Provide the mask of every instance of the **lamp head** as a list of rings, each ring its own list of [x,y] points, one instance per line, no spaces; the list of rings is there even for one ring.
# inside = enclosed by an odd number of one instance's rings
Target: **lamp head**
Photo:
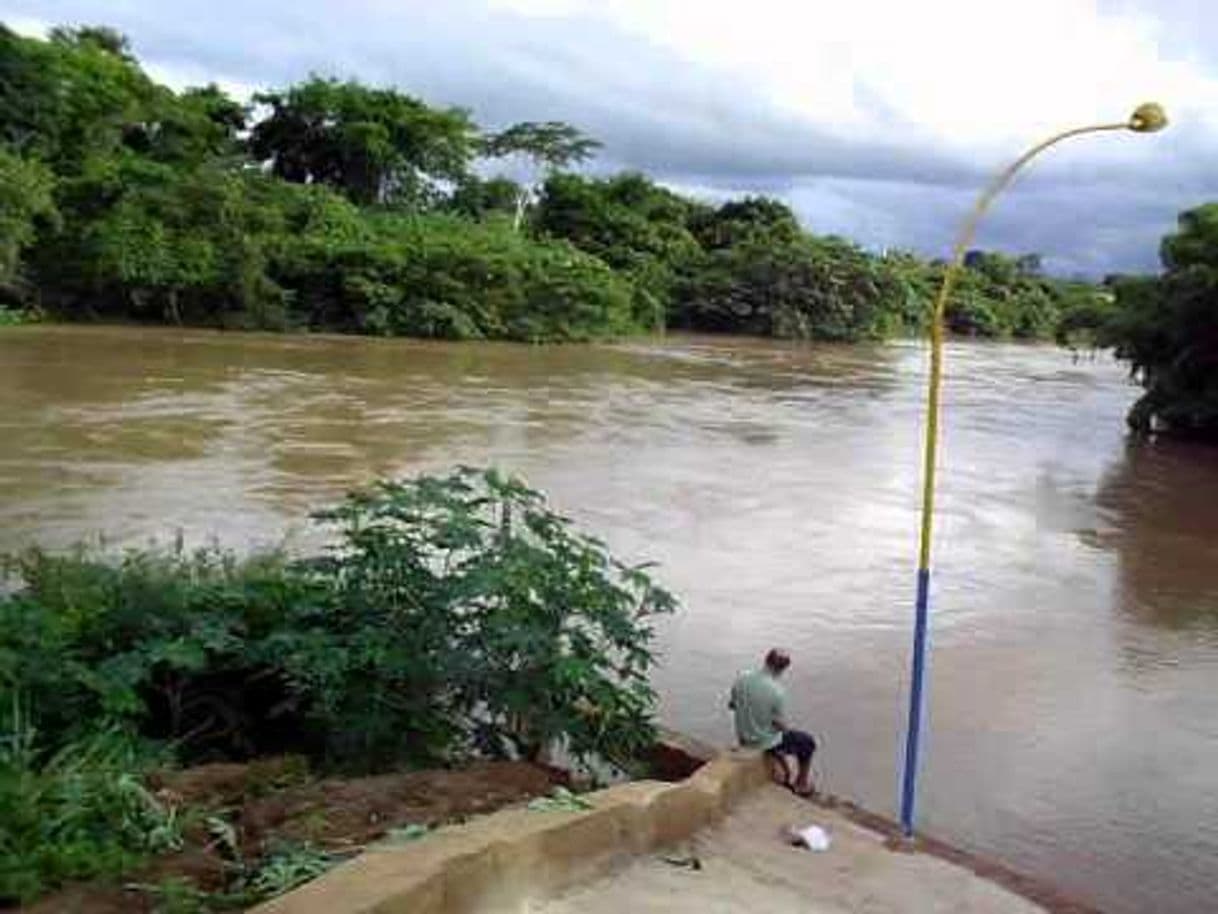
[[[1140,105],[1134,110],[1128,122],[1129,129],[1138,132],[1150,133],[1159,131],[1168,125],[1168,118],[1162,106],[1154,102],[1148,102]]]

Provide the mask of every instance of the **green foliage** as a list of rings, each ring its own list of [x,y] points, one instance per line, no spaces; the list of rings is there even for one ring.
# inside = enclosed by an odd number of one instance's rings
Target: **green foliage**
[[[131,552],[116,561],[32,551],[10,562],[21,587],[0,601],[0,701],[31,701],[32,723],[52,746],[77,738],[83,721],[111,720],[173,742],[183,758],[243,757],[294,748],[338,765],[369,768],[404,760],[432,762],[476,750],[534,756],[560,741],[575,755],[623,759],[649,742],[653,697],[647,683],[651,615],[672,609],[672,598],[653,584],[643,570],[613,561],[600,543],[577,534],[523,483],[488,472],[461,470],[447,477],[382,483],[319,517],[336,528],[338,543],[329,554],[297,564],[271,554],[242,561],[216,550]]]
[[[1095,349],[1100,346],[1103,329],[1114,316],[1116,308],[1116,296],[1111,290],[1085,283],[1058,282],[1055,287],[1060,315],[1054,333],[1055,342],[1072,350],[1085,349]]]
[[[37,312],[23,310],[11,309],[0,305],[0,327],[16,326],[31,323],[36,323],[39,319]]]
[[[502,177],[483,179],[475,175],[471,175],[460,181],[446,205],[447,210],[469,219],[480,220],[496,214],[512,217],[516,213],[519,199],[527,195],[527,189],[508,178]]]
[[[681,287],[682,323],[697,329],[753,333],[787,338],[844,341],[883,337],[898,328],[891,326],[892,302],[904,302],[907,292],[893,271],[886,269],[883,261],[840,239],[799,237],[783,242],[781,228],[775,238],[762,229],[744,234],[739,242],[710,252],[702,266]]]
[[[482,153],[493,158],[523,158],[531,164],[534,176],[516,194],[513,210],[513,228],[519,230],[527,206],[536,195],[539,175],[549,176],[564,167],[587,160],[602,144],[580,132],[577,128],[563,122],[551,121],[542,123],[521,122],[485,138],[482,143]]]
[[[156,760],[124,733],[113,728],[80,737],[50,752],[39,746],[36,733],[20,713],[20,705],[13,701],[0,736],[0,860],[0,901],[26,901],[66,881],[118,875],[149,855],[177,849],[182,845],[181,825],[175,810],[155,796],[142,784],[142,775]]]
[[[526,156],[547,169],[554,170],[586,160],[603,144],[582,134],[577,128],[562,122],[521,122],[487,137],[483,143],[483,152],[490,157],[502,157],[516,155]]]
[[[956,334],[996,338],[1045,339],[1055,334],[1061,314],[1059,284],[1040,275],[1039,259],[1034,255],[1011,257],[999,253],[973,250],[967,253],[962,271],[947,306],[945,318],[948,328]],[[942,265],[933,270],[933,285],[937,287],[942,275]]]
[[[70,47],[94,49],[130,63],[135,61],[128,37],[111,27],[103,26],[60,27],[50,29],[49,38],[52,43]]]
[[[467,111],[429,105],[403,92],[317,76],[257,97],[249,110],[213,85],[176,92],[154,82],[140,67],[125,37],[103,26],[55,29],[45,42],[0,29],[0,304],[36,304],[51,314],[270,329],[310,328],[459,339],[584,340],[670,327],[845,341],[921,331],[941,268],[905,255],[876,256],[839,239],[805,233],[788,206],[770,198],[748,197],[713,206],[686,198],[637,173],[592,180],[562,171],[590,157],[600,144],[567,123],[526,121],[480,137]],[[1059,335],[1076,338],[1094,319],[1074,295],[1040,274],[1039,260],[974,252],[947,313],[951,329],[966,335],[1041,338],[1053,335],[1064,312],[1074,314]],[[531,173],[522,183],[472,174],[478,156],[523,159]]]
[[[204,157],[233,152],[235,135],[244,125],[243,111],[214,88],[189,91],[180,96],[155,83],[138,67],[124,36],[103,27],[53,30],[49,41],[23,38],[0,26],[0,144],[46,163],[60,176],[78,174],[89,161],[133,151],[158,161],[183,164],[200,162]]]
[[[0,287],[13,286],[21,277],[21,257],[23,249],[34,240],[38,220],[50,220],[55,212],[53,197],[54,178],[49,170],[36,161],[25,159],[0,147]]]
[[[271,109],[244,141],[248,112],[213,86],[175,93],[152,82],[138,67],[124,38],[108,29],[57,29],[47,42],[0,33],[0,300],[22,305],[36,288],[40,302],[56,314],[81,317],[120,316],[145,320],[270,329],[310,327],[455,338],[579,340],[634,332],[634,293],[631,282],[565,244],[510,237],[493,214],[516,211],[521,188],[504,180],[480,181],[467,173],[476,145],[474,128],[465,111],[434,108],[398,92],[316,77],[257,99]],[[563,124],[519,125],[496,139],[499,152],[517,151],[553,165],[586,156],[593,143]],[[372,204],[392,203],[413,211],[430,207],[448,194],[445,208],[487,224],[437,216],[417,219]]]
[[[701,250],[685,223],[695,205],[638,173],[627,173],[599,181],[568,174],[555,174],[546,181],[534,217],[535,228],[544,235],[565,240],[602,261],[629,280],[634,288],[633,310],[637,324],[653,328],[662,326],[673,301],[678,272],[697,258]]]
[[[513,478],[466,468],[446,476],[380,483],[318,516],[335,543],[325,554],[297,561],[269,554],[240,560],[217,549],[132,551],[116,558],[31,551],[6,562],[11,584],[0,598],[0,709],[10,709],[0,738],[0,900],[28,900],[68,880],[118,876],[151,855],[179,848],[183,829],[180,812],[145,786],[145,774],[168,759],[148,746],[170,744],[179,760],[236,759],[295,750],[329,766],[367,771],[411,763],[442,764],[476,755],[540,758],[559,746],[576,759],[626,765],[653,740],[654,695],[648,684],[653,618],[674,608],[673,598],[653,583],[643,567],[624,565],[549,509],[541,495]],[[331,866],[336,858],[308,845],[274,848],[263,862],[244,859],[234,826],[214,814],[204,824],[233,866],[232,894],[206,899],[188,883],[145,886],[161,909],[189,911],[249,903],[293,887]],[[291,778],[300,767],[277,767],[277,777]]]
[[[654,658],[649,648],[652,616],[674,608],[672,597],[654,584],[641,567],[627,566],[609,557],[601,543],[572,531],[568,521],[548,510],[542,497],[516,480],[488,471],[462,469],[446,477],[383,484],[349,497],[345,504],[320,516],[342,533],[341,546],[315,566],[337,582],[341,616],[326,621],[332,632],[324,645],[306,635],[294,648],[306,653],[295,666],[303,676],[340,686],[326,690],[335,699],[319,710],[337,722],[359,720],[360,757],[412,750],[412,741],[429,753],[460,734],[491,751],[508,750],[533,759],[560,739],[574,756],[624,761],[652,741],[650,721],[654,698],[646,677]]]
[[[1127,360],[1146,391],[1129,413],[1129,425],[1138,432],[1161,430],[1192,437],[1218,440],[1218,204],[1208,204],[1180,214],[1178,231],[1166,237],[1160,250],[1165,269],[1161,277],[1119,278],[1112,283],[1116,298],[1115,310],[1098,332],[1100,343],[1114,347],[1118,357]]]
[[[788,244],[794,242],[801,237],[802,231],[794,214],[789,207],[771,198],[759,197],[747,197],[738,201],[730,201],[715,209],[694,211],[689,220],[690,228],[702,246],[708,250],[721,250],[753,239]]]
[[[551,811],[576,812],[590,810],[595,808],[592,803],[585,799],[560,786],[554,789],[550,796],[536,799],[530,802],[527,808],[532,811],[544,812]]]
[[[590,179],[568,174],[553,175],[545,184],[535,218],[535,227],[543,233],[566,240],[618,270],[629,271],[652,261],[671,264],[697,251],[697,243],[684,224],[691,204],[638,173],[627,173],[606,179]]]
[[[369,235],[346,243],[321,236],[298,243],[274,266],[282,284],[298,291],[298,306],[312,325],[341,327],[367,333],[463,339],[510,339],[526,341],[571,341],[625,334],[634,330],[630,287],[603,263],[561,242],[540,242],[521,237],[500,221],[473,225],[450,216],[435,215],[410,217],[384,215],[368,220]]]
[[[281,329],[302,321],[291,313],[292,293],[278,282],[271,266],[287,251],[321,234],[334,240],[355,238],[365,231],[358,209],[327,188],[292,185],[256,172],[231,170],[216,162],[186,171],[128,156],[94,163],[83,175],[65,181],[63,193],[74,216],[41,249],[34,266],[43,275],[54,276],[59,313],[112,314],[147,319]],[[71,263],[72,270],[56,269]]]
[[[292,703],[279,685],[275,666],[263,663],[259,650],[292,608],[321,602],[325,593],[315,584],[289,572],[281,557],[261,556],[242,562],[212,548],[191,553],[150,551],[129,553],[114,561],[96,560],[83,553],[53,556],[34,549],[9,562],[22,588],[0,602],[0,698],[12,695],[31,702],[34,724],[53,746],[76,737],[81,723],[106,718],[141,728],[147,735],[175,740],[184,758],[241,757],[276,748],[288,726]]]
[[[299,183],[322,182],[344,191],[354,202],[366,204],[401,198],[416,204],[426,199],[436,180],[458,180],[464,176],[475,149],[475,128],[467,113],[459,109],[433,109],[417,99],[390,89],[373,89],[354,82],[314,77],[283,92],[263,93],[254,100],[272,108],[270,115],[255,125],[250,138],[250,150],[257,159],[270,162],[275,175]]]
[[[242,881],[247,903],[253,903],[282,894],[324,873],[339,862],[336,857],[308,844],[289,844],[275,848],[259,866]]]

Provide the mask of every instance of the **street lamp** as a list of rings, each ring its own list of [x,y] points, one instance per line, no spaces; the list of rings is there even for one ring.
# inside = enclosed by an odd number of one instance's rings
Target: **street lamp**
[[[946,304],[980,220],[997,195],[1008,185],[1023,166],[1045,149],[1067,138],[1089,133],[1123,130],[1146,133],[1162,130],[1168,123],[1164,110],[1158,103],[1146,103],[1139,106],[1126,121],[1085,126],[1060,132],[1032,147],[996,176],[984,190],[963,223],[934,303],[931,321],[931,360],[927,391],[920,542],[918,563],[909,711],[900,802],[901,831],[906,839],[912,838],[913,828],[925,671],[932,533],[943,357],[943,321]]]

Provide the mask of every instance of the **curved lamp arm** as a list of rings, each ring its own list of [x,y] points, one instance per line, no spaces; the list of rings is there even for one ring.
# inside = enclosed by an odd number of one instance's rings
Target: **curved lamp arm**
[[[1155,103],[1147,103],[1138,107],[1127,121],[1092,125],[1062,131],[1033,146],[993,178],[983,191],[962,225],[933,305],[931,323],[932,359],[927,398],[927,431],[923,470],[924,482],[919,567],[925,569],[930,568],[931,534],[942,366],[943,322],[947,303],[979,223],[993,201],[1012,181],[1016,175],[1029,161],[1048,148],[1066,139],[1089,133],[1128,130],[1139,132],[1153,132],[1163,129],[1167,124],[1166,114],[1161,106]]]

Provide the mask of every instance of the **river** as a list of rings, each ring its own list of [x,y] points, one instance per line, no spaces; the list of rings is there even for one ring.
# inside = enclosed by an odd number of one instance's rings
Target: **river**
[[[841,347],[685,337],[612,346],[536,347],[45,325],[0,331],[0,550],[101,536],[113,547],[182,535],[237,546],[308,542],[305,512],[376,476],[492,461],[551,493],[552,501],[627,558],[657,560],[659,577],[685,606],[662,630],[664,661],[656,677],[668,723],[723,743],[731,734],[722,699],[731,677],[776,643],[792,650],[792,715],[822,737],[819,773],[827,788],[890,815],[895,805],[911,624],[925,349],[914,343]],[[948,347],[941,499],[936,543],[929,728],[919,808],[925,829],[1050,881],[1072,894],[1117,914],[1214,910],[1218,870],[1218,450],[1126,444],[1122,415],[1138,392],[1108,357],[1078,363],[1054,348],[960,342]]]

